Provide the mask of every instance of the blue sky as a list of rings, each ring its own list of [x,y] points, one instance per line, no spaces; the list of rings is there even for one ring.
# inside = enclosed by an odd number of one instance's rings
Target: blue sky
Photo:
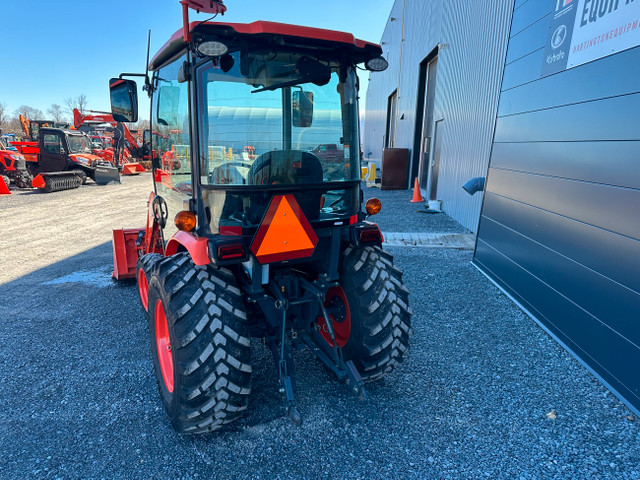
[[[144,69],[148,29],[152,29],[151,46],[152,56],[182,24],[181,9],[178,0],[111,0],[107,2],[60,0],[33,0],[29,2],[15,1],[2,1],[2,22],[0,28],[3,64],[0,80],[0,100],[11,115],[21,105],[28,105],[45,112],[54,102],[64,107],[64,99],[84,93],[87,97],[89,109],[108,110],[108,79],[122,72],[139,72]],[[364,40],[379,42],[393,4],[393,0],[331,0],[294,2],[290,0],[224,0],[229,11],[215,20],[240,23],[267,20],[347,31]],[[191,13],[191,20],[204,20],[210,15]],[[149,110],[141,105],[143,116]]]

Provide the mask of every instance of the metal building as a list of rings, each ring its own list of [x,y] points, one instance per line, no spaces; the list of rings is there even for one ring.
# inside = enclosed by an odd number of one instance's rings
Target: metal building
[[[495,0],[476,3],[462,0],[396,0],[381,43],[391,68],[371,76],[367,98],[364,149],[365,159],[380,160],[383,147],[402,147],[410,149],[411,179],[417,175],[426,198],[439,198],[446,213],[478,235],[473,263],[637,413],[640,414],[640,222],[640,196],[640,0]],[[473,176],[488,177],[484,195],[467,196],[459,186]]]
[[[368,84],[363,145],[364,158],[380,165],[384,146],[409,149],[409,171],[407,185],[413,185],[413,178],[418,177],[424,198],[442,200],[442,208],[447,214],[472,231],[476,232],[482,200],[479,195],[469,197],[460,186],[471,177],[485,176],[488,166],[513,4],[513,0],[487,0],[477,3],[466,0],[396,0],[381,41],[384,54],[390,65],[386,71],[372,74]]]
[[[494,141],[474,259],[474,263],[638,413],[640,409],[640,203],[640,2],[623,0],[516,0],[503,80]]]

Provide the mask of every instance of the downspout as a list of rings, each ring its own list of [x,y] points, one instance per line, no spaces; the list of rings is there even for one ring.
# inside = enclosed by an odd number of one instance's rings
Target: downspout
[[[405,10],[405,4],[406,0],[403,0],[402,14],[401,31],[401,39],[399,60],[398,81],[396,101],[395,123],[393,145],[397,146],[396,140],[397,136],[399,116],[399,107],[401,96],[400,97],[401,89],[402,65],[404,34]]]

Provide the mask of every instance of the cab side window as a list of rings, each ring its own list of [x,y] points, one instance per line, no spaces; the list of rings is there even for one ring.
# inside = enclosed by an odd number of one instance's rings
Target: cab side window
[[[60,154],[65,153],[62,151],[62,147],[59,136],[54,134],[44,134],[44,148],[48,153],[53,154]]]

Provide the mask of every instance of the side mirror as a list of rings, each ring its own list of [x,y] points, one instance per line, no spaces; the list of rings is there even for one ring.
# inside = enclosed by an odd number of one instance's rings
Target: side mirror
[[[312,126],[313,117],[314,99],[314,92],[295,90],[292,95],[292,122],[294,127],[300,127],[304,128]]]
[[[143,133],[143,144],[149,144],[151,141],[151,130],[144,130]]]
[[[137,84],[131,80],[112,78],[109,82],[111,106],[112,115],[115,121],[122,122],[136,122],[138,118]]]

